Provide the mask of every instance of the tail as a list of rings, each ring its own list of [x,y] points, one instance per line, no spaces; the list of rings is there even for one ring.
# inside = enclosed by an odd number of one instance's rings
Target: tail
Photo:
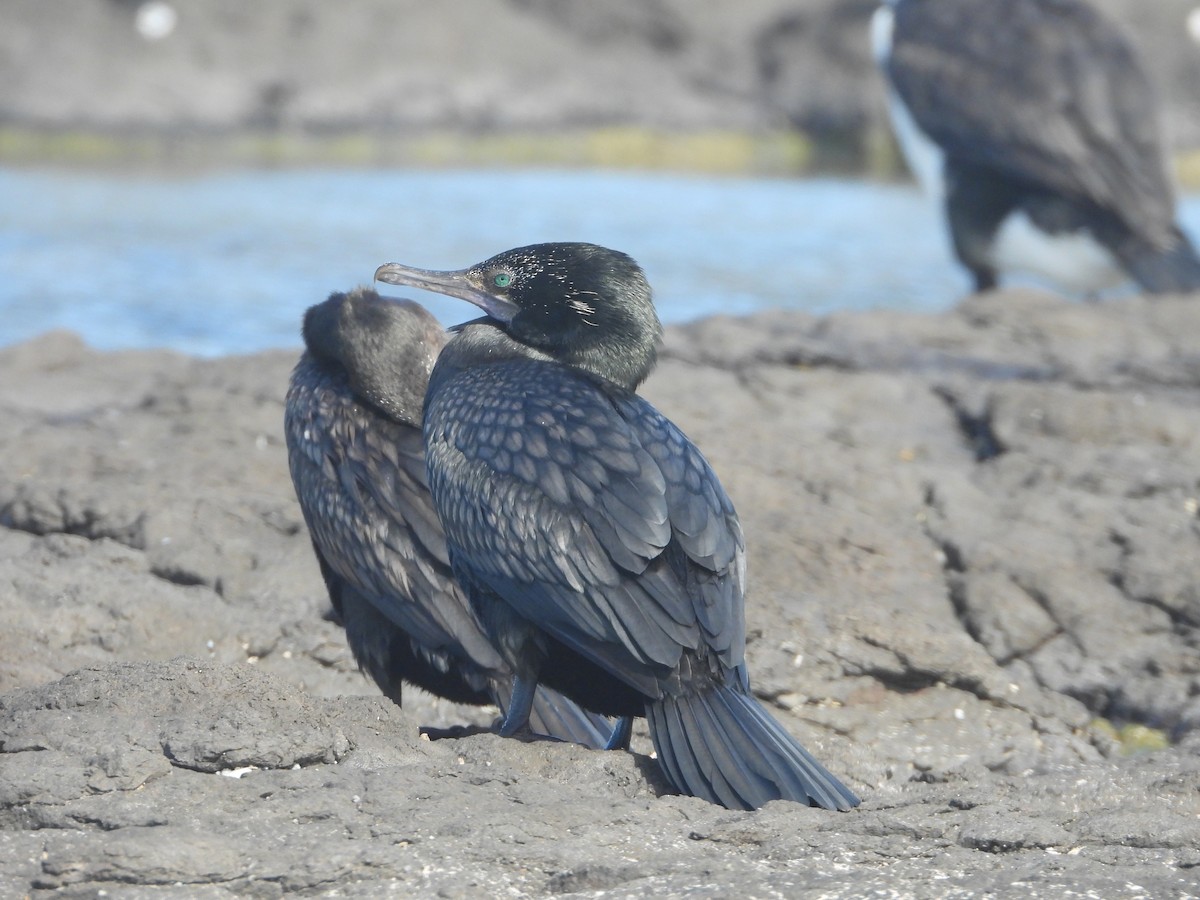
[[[1126,265],[1132,278],[1148,293],[1159,294],[1200,291],[1200,257],[1186,235],[1176,228],[1176,241],[1166,250],[1150,249],[1126,259]]]
[[[833,810],[848,810],[860,804],[858,798],[809,754],[750,694],[729,686],[720,685],[701,694],[669,698],[647,704],[647,719],[658,758],[667,779],[681,792],[733,809],[755,809],[772,800],[785,799]]]

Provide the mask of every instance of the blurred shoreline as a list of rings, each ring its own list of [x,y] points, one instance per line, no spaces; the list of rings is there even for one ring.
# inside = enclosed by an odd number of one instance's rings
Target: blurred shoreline
[[[404,135],[357,131],[324,133],[303,130],[131,131],[0,126],[0,165],[99,168],[145,168],[171,171],[234,168],[294,168],[298,167],[472,169],[505,168],[590,168],[726,175],[789,176],[812,174],[866,175],[887,178],[904,177],[906,169],[889,135],[880,132],[868,148],[846,148],[844,142],[783,130],[756,134],[723,130],[665,131],[627,126],[538,132],[502,132],[472,135],[443,131]]]
[[[838,176],[890,181],[911,179],[890,133],[878,131],[848,145],[842,136],[810,135],[790,130],[756,134],[730,131],[667,132],[630,127],[550,132],[511,132],[477,135],[436,132],[413,137],[364,132],[315,133],[303,131],[133,132],[0,126],[0,166],[178,173],[244,169],[328,168],[487,169],[601,169],[719,176],[794,177]],[[1173,159],[1177,185],[1184,191],[1200,190],[1200,149],[1178,152]]]
[[[175,169],[308,166],[505,167],[594,167],[781,176],[836,174],[892,178],[904,174],[886,123],[883,89],[869,50],[868,23],[878,0],[620,0],[599,6],[578,0],[470,0],[442,6],[411,0],[352,0],[335,6],[310,0],[252,5],[226,0],[8,0],[0,46],[0,165],[54,165]],[[1195,0],[1093,0],[1096,6],[1127,28],[1161,97],[1168,142],[1185,186],[1200,185],[1200,48],[1189,27],[1197,15]]]

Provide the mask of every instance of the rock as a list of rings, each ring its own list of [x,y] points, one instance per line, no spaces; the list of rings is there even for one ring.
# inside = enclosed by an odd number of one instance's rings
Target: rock
[[[495,711],[460,708],[408,692],[404,711],[385,701],[355,669],[327,602],[290,485],[281,435],[282,401],[293,353],[201,360],[163,353],[97,353],[58,333],[0,352],[0,612],[0,886],[13,895],[276,897],[288,892],[465,896],[773,894],[1050,895],[1069,889],[1111,896],[1193,894],[1200,818],[1199,499],[1194,466],[1200,436],[1198,306],[1192,297],[1076,304],[1032,292],[977,296],[936,317],[880,312],[816,317],[778,312],[674,327],[646,394],[703,448],[739,509],[748,543],[748,657],[757,692],[792,731],[865,799],[860,810],[839,815],[779,802],[747,814],[668,794],[640,728],[630,753],[601,753],[561,744],[471,736],[421,740],[417,726],[488,725]]]
[[[465,2],[444,6],[386,0],[361,0],[336,6],[303,0],[282,6],[250,5],[228,0],[173,5],[178,13],[167,32],[138,28],[145,4],[120,0],[80,0],[67,18],[41,0],[8,0],[0,78],[21,87],[0,98],[0,115],[6,123],[33,129],[96,129],[104,134],[164,131],[194,142],[198,133],[238,130],[381,134],[534,132],[630,126],[675,132],[760,131],[797,126],[832,147],[829,163],[844,168],[860,161],[862,136],[883,129],[882,89],[870,55],[867,25],[875,0],[741,0],[619,0],[599,5],[586,0]],[[1129,28],[1164,99],[1170,134],[1180,148],[1200,145],[1200,58],[1184,24],[1193,0],[1096,0],[1098,6]]]

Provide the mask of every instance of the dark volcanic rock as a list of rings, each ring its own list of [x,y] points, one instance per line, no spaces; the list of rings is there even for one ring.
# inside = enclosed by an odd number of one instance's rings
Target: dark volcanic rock
[[[1200,441],[1200,304],[1189,298],[1074,304],[1043,294],[1008,292],[975,297],[943,316],[872,313],[817,318],[781,313],[701,322],[670,331],[663,362],[646,391],[706,452],[741,512],[749,549],[748,654],[757,690],[811,749],[865,798],[861,810],[837,815],[781,803],[739,814],[666,793],[641,732],[630,755],[478,736],[420,740],[417,726],[490,722],[492,711],[458,709],[411,692],[403,712],[377,696],[355,669],[329,609],[288,478],[281,433],[282,401],[293,353],[201,361],[167,353],[98,353],[59,333],[0,352],[0,705],[0,894],[205,897],[303,895],[721,896],[1010,895],[1183,896],[1194,893],[1200,843],[1200,489],[1195,467]]]

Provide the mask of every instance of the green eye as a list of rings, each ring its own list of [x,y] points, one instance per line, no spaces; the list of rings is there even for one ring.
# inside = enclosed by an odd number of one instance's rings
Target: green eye
[[[493,281],[496,287],[503,288],[507,287],[511,284],[512,278],[511,274],[506,272],[499,272],[494,276]]]

